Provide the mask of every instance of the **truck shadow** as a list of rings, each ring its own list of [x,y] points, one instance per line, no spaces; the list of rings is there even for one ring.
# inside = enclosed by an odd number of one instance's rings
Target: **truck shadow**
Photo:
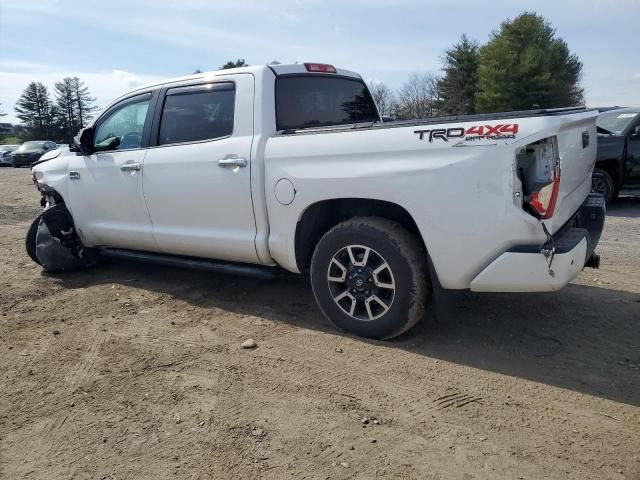
[[[570,284],[562,292],[529,294],[477,294],[466,292],[449,295],[436,314],[433,308],[427,318],[413,330],[390,343],[353,338],[383,348],[401,348],[415,354],[547,384],[633,405],[640,406],[640,294]],[[317,308],[308,282],[300,276],[285,275],[273,281],[213,274],[167,267],[120,262],[82,273],[57,277],[64,288],[73,289],[99,284],[119,284],[169,295],[190,305],[206,308],[218,308],[228,311],[286,323],[296,327],[319,330],[340,335],[327,322]]]
[[[617,217],[636,218],[640,218],[640,196],[621,195],[615,202],[607,207],[607,216]]]

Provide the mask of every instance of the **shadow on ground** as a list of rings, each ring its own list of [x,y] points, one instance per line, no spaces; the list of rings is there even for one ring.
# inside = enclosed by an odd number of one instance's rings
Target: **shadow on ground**
[[[417,354],[551,385],[638,406],[640,400],[640,295],[619,291],[571,284],[560,292],[539,294],[475,294],[467,292],[450,295],[446,302],[413,330],[392,342],[363,341],[385,348],[402,348]],[[275,280],[262,280],[134,263],[113,263],[90,271],[58,277],[63,287],[71,289],[103,284],[119,284],[170,295],[191,305],[207,308],[215,307],[236,313],[252,315],[296,326],[336,333],[319,312],[307,281],[297,276],[285,275]]]
[[[640,218],[640,195],[633,196],[624,194],[619,197],[617,200],[607,207],[607,215],[615,217]]]

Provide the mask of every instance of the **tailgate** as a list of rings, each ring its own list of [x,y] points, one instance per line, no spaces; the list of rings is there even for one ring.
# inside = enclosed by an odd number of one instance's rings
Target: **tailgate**
[[[520,184],[516,182],[516,191],[522,189],[525,195],[527,209],[535,216],[542,219],[550,232],[555,232],[563,226],[581,206],[591,189],[591,176],[594,168],[597,150],[596,110],[557,116],[549,116],[521,120],[522,129],[529,134],[520,141],[516,156],[516,167]]]
[[[591,190],[591,178],[595,164],[597,149],[597,141],[596,124],[597,112],[586,112],[564,116],[560,120],[560,127],[557,133],[557,138],[561,170],[560,185],[555,211],[551,223],[552,231],[556,231],[564,225],[580,207]]]

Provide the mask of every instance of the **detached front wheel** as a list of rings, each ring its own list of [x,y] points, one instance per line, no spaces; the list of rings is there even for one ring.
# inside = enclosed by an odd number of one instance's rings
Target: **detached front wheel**
[[[375,217],[356,217],[337,225],[324,235],[316,247],[311,264],[311,281],[316,300],[326,317],[338,328],[367,338],[390,339],[407,331],[423,318],[428,292],[428,282],[426,253],[414,235],[395,222]]]

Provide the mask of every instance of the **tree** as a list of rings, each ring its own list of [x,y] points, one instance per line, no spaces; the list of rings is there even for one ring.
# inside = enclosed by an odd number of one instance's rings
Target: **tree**
[[[45,85],[39,82],[31,82],[25,89],[16,104],[15,108],[16,116],[27,125],[28,132],[28,136],[32,138],[46,139],[53,130],[53,115],[55,112],[49,93]]]
[[[54,117],[57,121],[61,136],[64,137],[65,142],[71,143],[77,132],[87,124],[96,108],[93,104],[95,98],[91,96],[88,89],[83,82],[77,77],[67,77],[60,81],[55,83],[56,111]]]
[[[439,82],[439,90],[441,98],[440,107],[440,114],[445,115],[470,114],[475,113],[475,105],[478,88],[478,75],[479,47],[477,42],[469,39],[466,35],[462,35],[458,42],[444,52],[443,67],[444,76]]]
[[[248,66],[248,64],[246,64],[244,59],[238,59],[234,62],[235,61],[229,61],[224,64],[220,69],[228,69],[240,67]]]
[[[435,75],[427,73],[421,73],[413,72],[397,93],[397,103],[394,110],[394,117],[401,120],[418,119],[436,116],[438,113],[438,105],[440,101],[438,87],[438,79]]]
[[[63,132],[64,139],[66,143],[71,143],[75,134],[79,128],[79,121],[76,115],[76,107],[74,83],[72,78],[67,77],[60,81],[55,83],[54,90],[56,99],[57,115],[58,124]]]
[[[479,91],[476,97],[476,109],[481,112],[572,106],[583,104],[583,91],[579,83],[582,71],[582,64],[576,55],[571,54],[565,41],[555,36],[555,29],[543,17],[531,12],[524,12],[512,21],[503,22],[499,31],[493,31],[489,43],[480,49],[478,76]]]
[[[72,84],[79,128],[83,128],[88,124],[97,108],[94,104],[96,98],[91,96],[87,86],[77,77],[72,77]]]
[[[393,92],[385,83],[378,81],[373,81],[368,83],[369,90],[378,109],[381,116],[392,116],[394,112],[394,107],[395,101]]]

